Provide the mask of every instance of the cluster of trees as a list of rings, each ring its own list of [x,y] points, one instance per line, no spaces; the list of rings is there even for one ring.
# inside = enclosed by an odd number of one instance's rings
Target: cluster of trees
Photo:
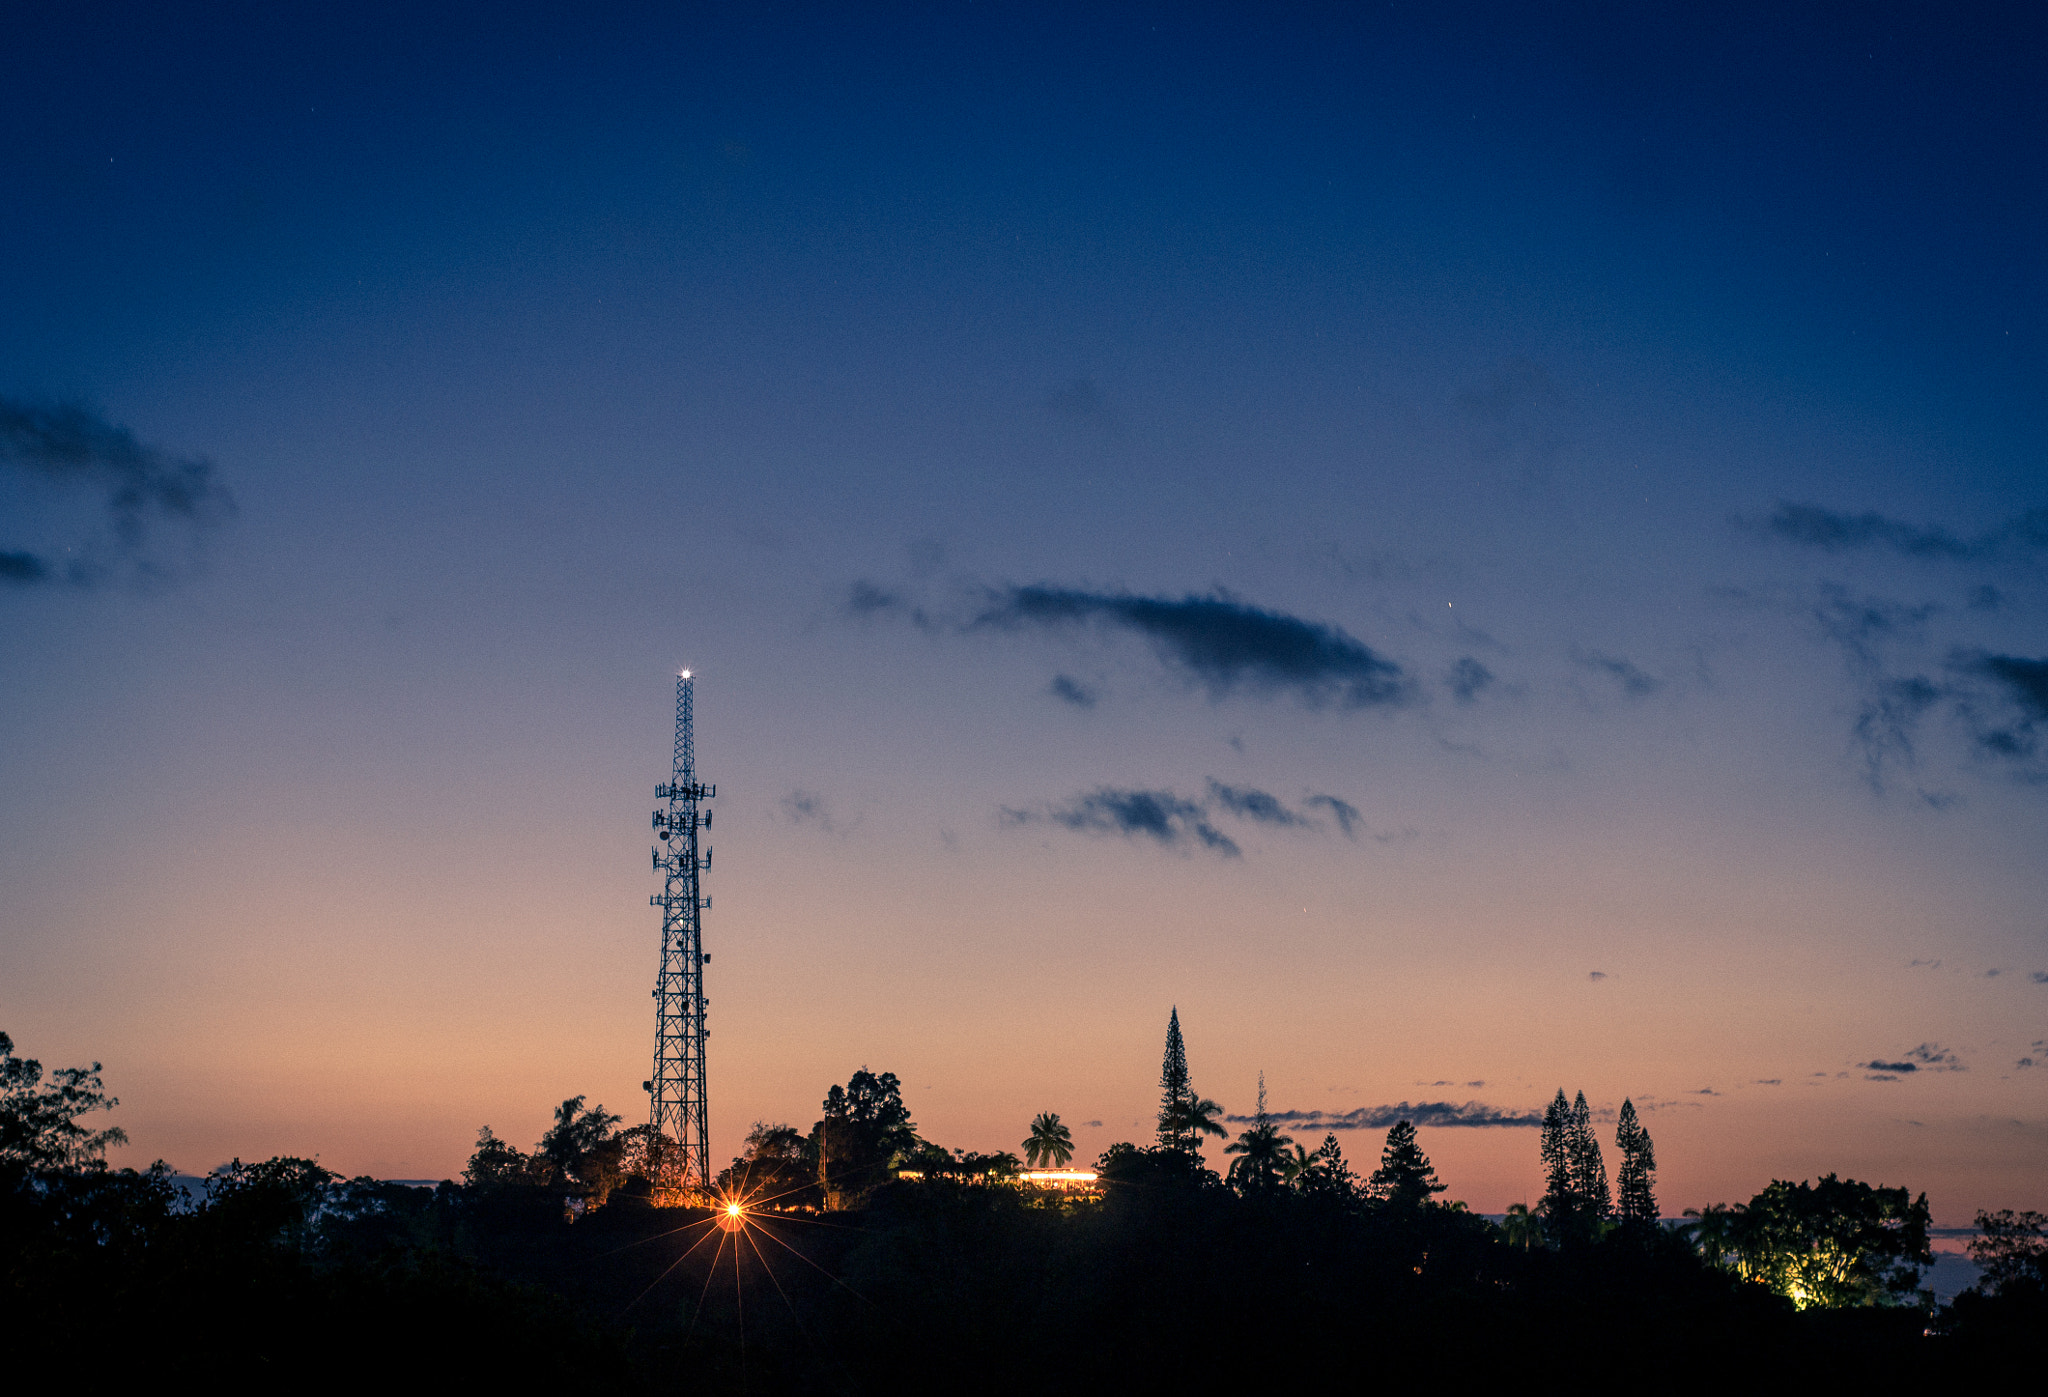
[[[1643,1235],[1660,1224],[1654,1191],[1655,1157],[1650,1134],[1641,1124],[1631,1100],[1625,1099],[1617,1118],[1616,1147],[1621,1159],[1618,1200],[1610,1189],[1603,1154],[1592,1124],[1590,1108],[1582,1090],[1568,1104],[1561,1087],[1546,1110],[1540,1133],[1539,1152],[1545,1176],[1545,1193],[1533,1215],[1525,1207],[1514,1220],[1522,1245],[1542,1238],[1558,1244],[1595,1239],[1617,1226],[1632,1235]]]
[[[523,1152],[497,1136],[487,1124],[480,1129],[478,1143],[464,1171],[464,1182],[473,1188],[499,1192],[518,1189],[542,1191],[565,1200],[572,1216],[603,1205],[617,1190],[646,1201],[680,1202],[680,1148],[650,1124],[621,1130],[622,1118],[601,1106],[586,1107],[583,1095],[564,1100],[554,1112],[554,1123],[530,1152]]]
[[[368,1178],[343,1179],[310,1159],[291,1156],[222,1165],[197,1181],[176,1176],[161,1160],[144,1170],[109,1167],[104,1153],[126,1139],[120,1130],[87,1124],[119,1103],[104,1088],[100,1063],[47,1073],[0,1032],[0,1347],[18,1384],[113,1389],[172,1381],[238,1388],[274,1385],[280,1373],[315,1374],[315,1386],[387,1385],[394,1371],[419,1382],[535,1386],[566,1391],[627,1381],[634,1372],[622,1337],[554,1295],[507,1280],[475,1262],[454,1240],[476,1224],[475,1194],[453,1184],[425,1190]],[[559,1201],[547,1221],[560,1228]]]
[[[1203,1150],[1205,1136],[1227,1136],[1220,1106],[1193,1089],[1177,1007],[1170,1011],[1161,1074],[1161,1099],[1154,1145],[1145,1148],[1129,1142],[1114,1143],[1098,1159],[1097,1170],[1111,1191],[1172,1182],[1226,1188],[1245,1198],[1273,1199],[1284,1195],[1389,1214],[1413,1214],[1432,1209],[1465,1213],[1463,1203],[1439,1203],[1435,1196],[1446,1191],[1409,1121],[1399,1120],[1389,1130],[1377,1170],[1363,1180],[1352,1170],[1334,1132],[1311,1149],[1282,1132],[1268,1113],[1264,1080],[1260,1075],[1256,1110],[1246,1129],[1223,1149],[1231,1159],[1222,1177],[1208,1168]]]
[[[608,1391],[892,1391],[910,1371],[929,1385],[1026,1386],[1052,1361],[1114,1384],[1203,1387],[1282,1350],[1313,1366],[1372,1358],[1380,1377],[1435,1373],[1451,1351],[1466,1375],[1511,1382],[1545,1346],[1601,1344],[1630,1387],[1689,1388],[1702,1345],[1741,1354],[1749,1370],[1893,1385],[2033,1361],[2048,1320],[2048,1216],[1981,1214],[1984,1283],[1932,1317],[1900,1283],[1924,1254],[1925,1200],[1838,1180],[1774,1185],[1742,1208],[1708,1210],[1692,1227],[1631,1232],[1619,1199],[1606,1226],[1569,1231],[1551,1219],[1587,1216],[1601,1184],[1587,1111],[1565,1104],[1545,1142],[1566,1161],[1558,1197],[1524,1212],[1525,1236],[1450,1204],[1410,1121],[1396,1123],[1369,1178],[1352,1173],[1333,1135],[1311,1150],[1288,1139],[1261,1106],[1225,1150],[1222,1177],[1201,1156],[1215,1118],[1187,1081],[1184,1044],[1166,1057],[1158,1138],[1105,1152],[1106,1198],[1083,1207],[988,1183],[1006,1156],[940,1151],[918,1138],[894,1076],[865,1071],[831,1093],[813,1130],[758,1125],[730,1180],[765,1199],[782,1186],[822,1207],[830,1184],[859,1214],[851,1227],[764,1216],[756,1247],[694,1247],[705,1213],[656,1207],[652,1165],[612,1114],[572,1097],[531,1152],[485,1134],[463,1180],[428,1190],[338,1176],[296,1156],[222,1166],[195,1189],[164,1169],[113,1170],[103,1156],[120,1134],[91,1124],[110,1105],[97,1065],[47,1074],[0,1035],[0,1341],[12,1353],[100,1353],[100,1386],[194,1374],[254,1382],[293,1370],[356,1383],[400,1371],[435,1382]],[[1022,1150],[1035,1165],[1071,1160],[1072,1136],[1050,1111],[1033,1120]],[[1838,1310],[1816,1323],[1771,1291],[1796,1283]],[[563,1222],[563,1195],[609,1200],[571,1227]],[[890,1176],[921,1155],[932,1167],[914,1184]],[[1637,1149],[1619,1137],[1624,1174]]]
[[[756,1121],[739,1154],[714,1180],[715,1190],[724,1196],[742,1198],[761,1208],[846,1210],[863,1206],[876,1190],[902,1175],[962,1181],[1014,1179],[1025,1163],[1011,1152],[983,1153],[945,1148],[921,1137],[902,1097],[899,1078],[892,1072],[874,1073],[863,1065],[844,1086],[832,1085],[822,1103],[822,1116],[807,1134],[787,1124]],[[1024,1147],[1034,1158],[1071,1159],[1071,1135],[1054,1114],[1041,1115]]]

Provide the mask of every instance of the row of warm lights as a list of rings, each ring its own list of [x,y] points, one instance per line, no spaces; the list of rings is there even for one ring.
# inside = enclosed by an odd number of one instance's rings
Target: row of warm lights
[[[1093,1182],[1100,1176],[1093,1170],[1053,1171],[1024,1170],[1011,1177],[1030,1182]],[[911,1180],[922,1180],[925,1176],[922,1170],[902,1169],[895,1172],[897,1178]]]

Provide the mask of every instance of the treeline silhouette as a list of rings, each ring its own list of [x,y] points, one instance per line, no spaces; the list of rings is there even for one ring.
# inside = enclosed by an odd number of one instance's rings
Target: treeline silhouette
[[[121,1136],[82,1123],[109,1104],[97,1065],[45,1074],[0,1034],[0,1338],[17,1373],[35,1356],[60,1360],[89,1388],[186,1378],[309,1387],[438,1382],[571,1392],[1208,1391],[1253,1380],[1355,1388],[1443,1380],[1638,1392],[1974,1380],[2025,1371],[2048,1313],[2048,1220],[2036,1214],[1987,1215],[1984,1286],[1938,1312],[1897,1282],[1916,1256],[1910,1198],[1847,1181],[1779,1185],[1680,1231],[1655,1222],[1650,1143],[1622,1132],[1620,1198],[1609,1198],[1584,1103],[1555,1101],[1539,1147],[1550,1185],[1541,1204],[1502,1227],[1449,1201],[1411,1122],[1391,1128],[1376,1168],[1361,1178],[1332,1134],[1311,1150],[1286,1139],[1261,1106],[1212,1170],[1202,1150],[1221,1112],[1190,1086],[1176,1014],[1171,1021],[1157,1137],[1104,1151],[1099,1199],[1017,1186],[1017,1156],[944,1150],[919,1137],[894,1075],[863,1070],[829,1092],[813,1128],[759,1124],[720,1183],[745,1211],[666,1205],[663,1144],[573,1097],[530,1152],[484,1131],[462,1181],[427,1189],[337,1176],[298,1157],[223,1166],[191,1198],[166,1169],[111,1170],[102,1156]],[[1800,1301],[1766,1260],[1802,1246],[1843,1288]],[[1035,1165],[1067,1163],[1072,1137],[1047,1111],[1020,1146]]]

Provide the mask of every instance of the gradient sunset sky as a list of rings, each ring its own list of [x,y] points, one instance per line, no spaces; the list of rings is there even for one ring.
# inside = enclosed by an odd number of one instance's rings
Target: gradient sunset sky
[[[811,1124],[827,1086],[862,1066],[898,1072],[921,1133],[948,1146],[1016,1149],[1036,1111],[1071,1122],[1083,1157],[1150,1133],[1168,1008],[1178,1004],[1196,1087],[1242,1116],[1258,1083],[1304,1143],[1336,1124],[1354,1161],[1376,1158],[1390,1115],[1412,1114],[1453,1195],[1489,1212],[1541,1194],[1533,1115],[1558,1087],[1646,1112],[1667,1213],[1829,1171],[1926,1192],[1943,1224],[1983,1207],[2048,1207],[2048,84],[2048,15],[2038,6],[1546,7],[1542,6],[736,6],[33,6],[10,16],[0,134],[0,1028],[47,1065],[103,1060],[132,1162],[193,1170],[283,1151],[394,1178],[458,1173],[482,1124],[523,1145],[572,1093],[644,1120],[659,926],[646,850],[680,665],[696,672],[700,770],[719,787],[708,917],[712,1149],[722,1162],[756,1118]]]

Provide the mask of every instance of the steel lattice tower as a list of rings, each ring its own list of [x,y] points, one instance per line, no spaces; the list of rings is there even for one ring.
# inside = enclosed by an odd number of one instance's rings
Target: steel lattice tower
[[[649,901],[663,909],[661,963],[656,986],[657,1024],[653,1074],[649,1082],[652,1127],[680,1146],[680,1187],[709,1190],[712,1174],[708,1149],[705,1053],[707,999],[704,994],[704,967],[709,958],[702,948],[702,914],[711,904],[701,893],[701,874],[711,866],[711,850],[699,854],[699,832],[710,827],[712,815],[699,806],[716,795],[715,787],[699,783],[695,772],[692,721],[693,690],[689,670],[682,670],[677,682],[675,738],[671,782],[656,787],[656,798],[667,803],[652,813],[653,827],[663,842],[652,849],[653,870],[664,877],[664,892]]]

